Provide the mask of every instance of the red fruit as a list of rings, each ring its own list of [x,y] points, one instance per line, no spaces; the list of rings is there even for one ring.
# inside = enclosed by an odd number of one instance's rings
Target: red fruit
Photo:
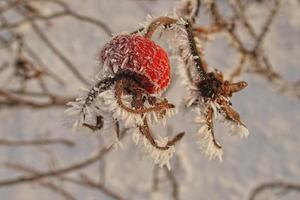
[[[114,37],[110,42],[105,45],[100,54],[101,59],[103,63],[109,67],[114,74],[125,72],[131,72],[134,76],[140,83],[142,87],[150,93],[155,93],[160,91],[164,89],[169,85],[170,79],[170,71],[169,60],[167,54],[161,47],[157,45],[151,40],[139,35],[135,34],[130,35],[126,34],[122,34]]]

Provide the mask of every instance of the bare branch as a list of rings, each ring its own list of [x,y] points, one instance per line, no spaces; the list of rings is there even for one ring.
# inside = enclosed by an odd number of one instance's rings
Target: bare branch
[[[43,178],[53,177],[59,175],[64,174],[81,169],[94,163],[100,159],[105,155],[110,152],[113,148],[111,146],[107,148],[105,147],[100,149],[96,151],[96,153],[89,157],[83,160],[65,167],[53,171],[43,172],[39,173],[41,174],[30,176],[22,176],[15,178],[3,180],[0,180],[0,187],[7,187],[13,185],[37,181]],[[128,130],[126,129],[122,132],[124,133]],[[120,135],[123,136],[124,134]]]
[[[273,181],[275,182],[264,183],[257,186],[251,191],[249,196],[248,200],[255,200],[259,194],[263,193],[265,190],[269,190],[280,189],[284,190],[285,192],[286,193],[294,191],[300,193],[300,184],[287,182],[281,181]]]
[[[70,147],[74,147],[75,145],[76,144],[72,141],[67,139],[62,139],[59,138],[55,139],[44,139],[26,140],[16,140],[0,139],[0,146],[33,146],[50,145],[58,145],[56,144],[64,145]]]
[[[165,167],[164,166],[164,170],[172,186],[172,196],[174,200],[178,200],[180,199],[179,194],[179,185],[176,179],[175,175],[173,171],[169,170]]]
[[[100,183],[94,181],[90,178],[85,175],[81,175],[81,179],[78,179],[65,176],[61,175],[57,176],[54,176],[54,178],[58,178],[59,180],[68,182],[81,186],[86,187],[90,189],[96,189],[102,192],[108,196],[116,200],[126,200],[118,194],[108,188],[104,185]],[[5,164],[8,168],[13,169],[18,171],[22,171],[35,175],[39,175],[42,173],[38,170],[34,169],[34,168],[21,165],[12,163],[7,163]],[[40,182],[44,185],[45,181]],[[56,188],[54,185],[54,189]],[[47,183],[49,183],[49,182],[45,182]],[[45,185],[48,186],[48,185],[49,184]]]

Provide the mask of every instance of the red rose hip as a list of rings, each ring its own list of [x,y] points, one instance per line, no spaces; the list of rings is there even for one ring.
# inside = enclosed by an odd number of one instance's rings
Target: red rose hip
[[[170,80],[170,69],[168,56],[166,52],[159,46],[149,39],[139,35],[135,34],[130,35],[128,34],[122,34],[114,37],[110,42],[105,45],[100,54],[101,60],[110,70],[114,74],[123,73],[127,73],[133,75],[134,77],[147,92],[152,93],[156,93],[166,89],[169,84]]]

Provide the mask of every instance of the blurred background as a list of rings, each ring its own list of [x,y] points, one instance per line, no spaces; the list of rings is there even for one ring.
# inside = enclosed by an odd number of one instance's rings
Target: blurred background
[[[87,84],[96,71],[101,67],[98,60],[98,53],[103,45],[110,40],[112,34],[137,30],[149,14],[155,17],[171,13],[179,4],[174,0],[0,0],[0,199],[23,200],[43,199],[134,200],[158,199],[191,200],[208,199],[212,200],[273,199],[295,200],[300,199],[300,158],[299,153],[300,131],[300,59],[300,0],[200,0],[195,26],[204,27],[211,31],[201,33],[206,59],[209,67],[221,70],[229,80],[245,80],[250,86],[233,97],[231,101],[250,131],[250,136],[243,140],[229,135],[223,125],[217,125],[217,138],[223,144],[224,152],[223,163],[208,160],[196,145],[194,135],[198,128],[194,121],[194,113],[181,105],[185,92],[173,67],[172,74],[172,85],[165,95],[173,103],[178,106],[179,113],[169,120],[166,127],[152,127],[158,135],[176,134],[183,131],[187,134],[176,147],[176,156],[171,159],[171,171],[153,165],[152,161],[145,158],[140,147],[132,142],[130,133],[125,133],[122,140],[124,150],[106,148],[105,139],[99,134],[73,133],[71,129],[64,126],[62,113],[66,108],[65,104],[76,96],[79,88]],[[170,56],[172,66],[176,65],[176,61]]]

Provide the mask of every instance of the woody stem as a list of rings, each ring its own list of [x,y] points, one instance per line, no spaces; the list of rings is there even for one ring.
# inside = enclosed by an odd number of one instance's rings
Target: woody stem
[[[187,34],[189,42],[189,46],[191,54],[192,54],[196,69],[198,72],[200,80],[204,80],[207,78],[207,74],[205,70],[205,64],[201,59],[200,54],[197,48],[195,40],[193,35],[193,31],[191,23],[187,20],[185,20],[185,27]],[[178,21],[179,20],[168,17],[159,17],[152,21],[148,28],[148,29],[145,34],[146,39],[147,38],[151,38],[152,36],[159,26],[163,25],[164,26],[169,26],[178,22]]]
[[[210,130],[214,145],[218,148],[220,149],[222,148],[220,144],[217,141],[215,137],[214,131],[213,118],[214,111],[213,110],[210,106],[207,113],[207,125]]]
[[[188,20],[186,20],[185,27],[188,36],[190,51],[191,55],[192,54],[195,65],[195,67],[198,72],[200,80],[204,80],[207,78],[207,74],[205,70],[205,64],[201,59],[200,54],[197,48],[195,40],[193,34],[193,32],[191,24]]]
[[[171,140],[169,140],[165,146],[159,146],[156,142],[151,133],[148,123],[146,119],[144,119],[144,123],[143,125],[139,127],[140,132],[142,133],[151,144],[151,145],[160,150],[167,150],[172,146],[173,146],[180,140],[181,140],[185,133],[183,132],[178,134]]]
[[[162,25],[165,26],[169,26],[176,23],[177,21],[178,20],[168,17],[159,17],[152,21],[148,28],[147,32],[145,33],[145,37],[147,38],[151,38],[154,33],[158,27]]]
[[[122,96],[125,90],[125,87],[131,83],[132,85],[136,85],[136,87],[138,87],[134,81],[126,79],[121,79],[116,82],[115,91],[118,105],[128,112],[136,114],[141,114],[153,112],[159,112],[163,111],[167,109],[174,108],[174,105],[166,102],[157,103],[155,106],[148,108],[140,108],[134,109],[129,107],[124,104],[122,100]],[[137,89],[141,89],[142,91],[142,87]]]
[[[86,99],[85,102],[86,105],[90,105],[94,100],[98,94],[106,90],[115,82],[115,78],[111,78],[109,77],[107,78],[106,78],[96,83],[92,89],[90,90]]]

